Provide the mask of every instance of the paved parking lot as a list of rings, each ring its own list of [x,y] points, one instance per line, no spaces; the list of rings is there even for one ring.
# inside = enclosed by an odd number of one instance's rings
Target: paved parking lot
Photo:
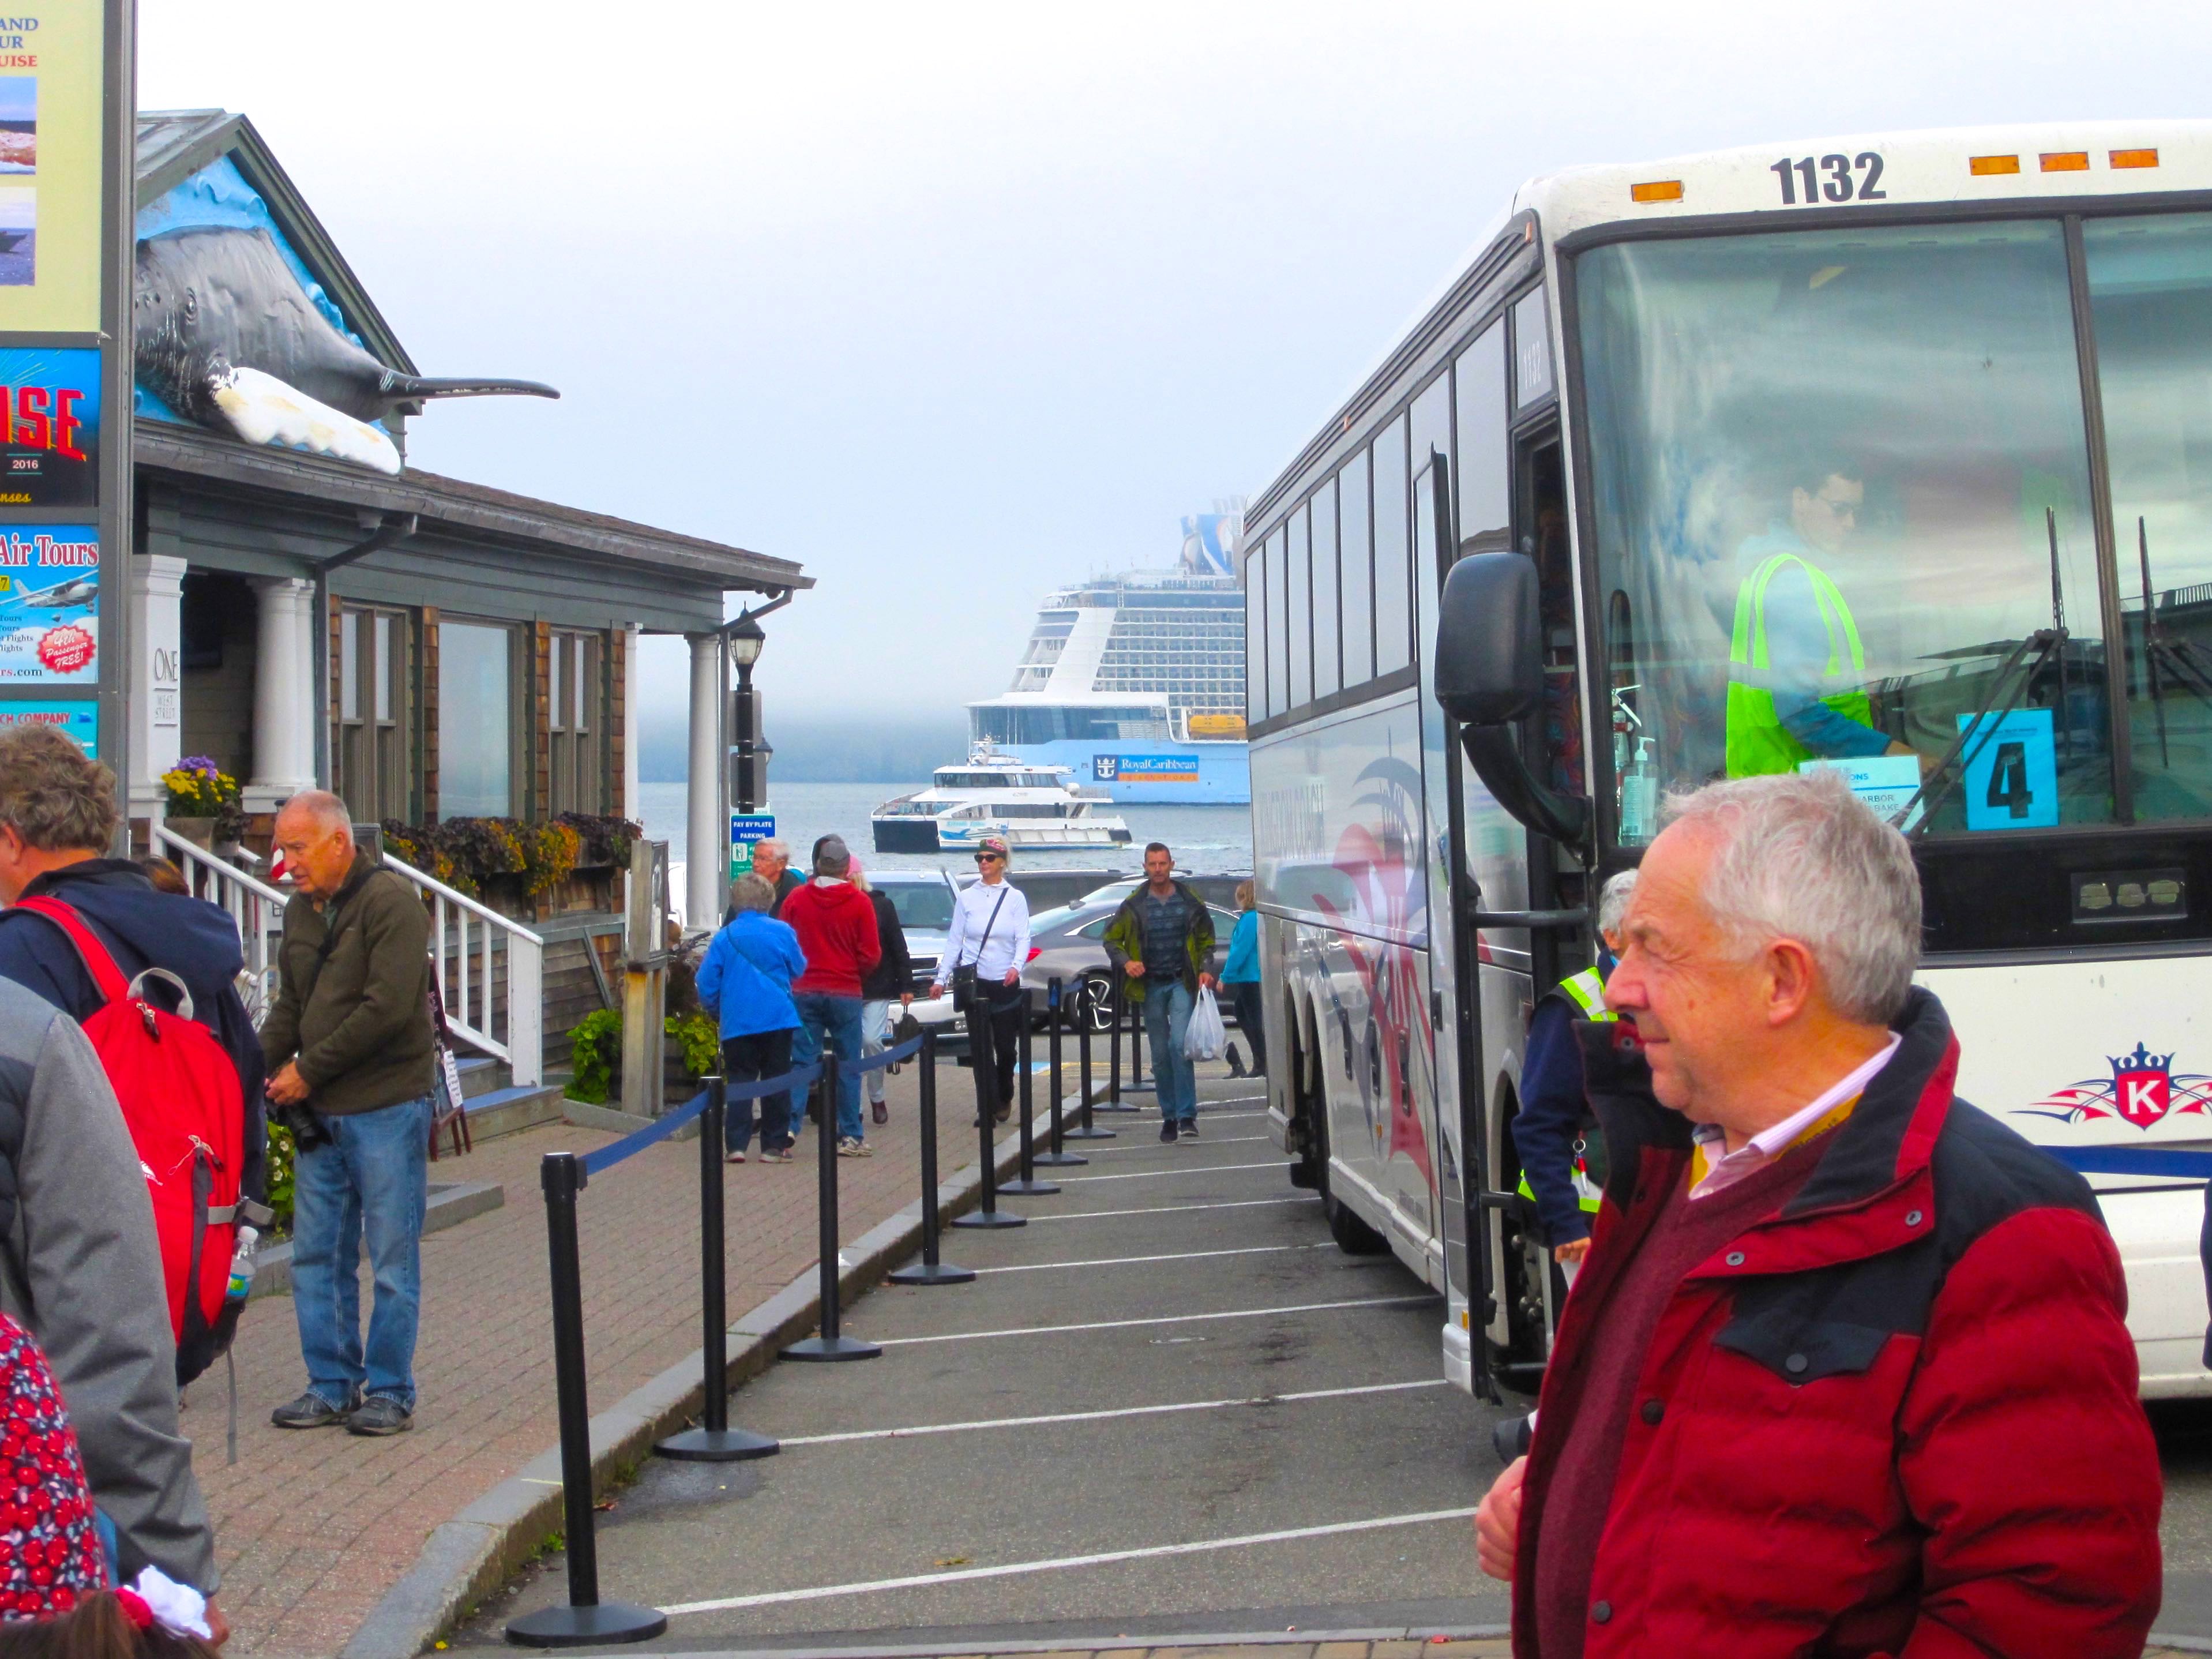
[[[665,1607],[672,1620],[661,1649],[1036,1639],[1082,1647],[1141,1638],[1302,1629],[1469,1628],[1504,1622],[1505,1598],[1473,1570],[1469,1517],[1494,1471],[1487,1412],[1440,1379],[1440,1300],[1389,1257],[1347,1257],[1330,1242],[1316,1201],[1289,1186],[1249,1084],[1211,1085],[1200,1141],[1162,1145],[1154,1119],[1110,1119],[1120,1138],[1089,1145],[1090,1165],[1062,1172],[1060,1195],[1006,1200],[1032,1219],[1023,1230],[951,1234],[945,1255],[980,1273],[970,1286],[875,1291],[855,1305],[846,1328],[884,1346],[882,1359],[840,1366],[781,1366],[735,1396],[733,1419],[785,1441],[779,1457],[732,1467],[653,1463],[600,1518],[602,1594]],[[455,1644],[496,1643],[503,1620],[562,1594],[558,1558],[481,1615]]]

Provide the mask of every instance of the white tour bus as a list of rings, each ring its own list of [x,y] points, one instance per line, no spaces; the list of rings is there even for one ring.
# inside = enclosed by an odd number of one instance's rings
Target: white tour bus
[[[1925,885],[1925,982],[1959,1028],[1962,1096],[2055,1149],[2212,1144],[2212,123],[2143,123],[1880,135],[1573,170],[1529,183],[1462,274],[1256,501],[1247,518],[1249,730],[1273,1125],[1346,1249],[1390,1249],[1448,1297],[1444,1365],[1462,1387],[1535,1382],[1560,1287],[1518,1201],[1510,1127],[1533,998],[1594,957],[1588,907],[1603,878],[1638,861],[1666,787],[1806,764],[1849,764],[1864,797],[1908,828]],[[2202,1182],[2093,1176],[2125,1261],[2146,1395],[2206,1394]],[[1437,697],[1440,597],[1452,601],[1443,652],[1449,713]],[[1766,589],[1796,579],[1796,610],[1777,602],[1771,665]]]

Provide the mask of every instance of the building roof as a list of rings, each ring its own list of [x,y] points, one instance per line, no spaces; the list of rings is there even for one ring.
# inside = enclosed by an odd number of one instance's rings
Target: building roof
[[[815,586],[798,563],[712,541],[413,469],[392,477],[342,461],[284,448],[252,446],[190,425],[139,418],[135,423],[135,457],[139,467],[241,493],[274,492],[372,513],[417,515],[424,527],[441,525],[475,540],[559,551],[607,566],[684,575],[702,582],[775,594]]]
[[[143,419],[135,422],[134,450],[137,465],[244,491],[272,491],[386,514],[412,514],[477,538],[556,550],[606,565],[683,574],[725,587],[779,593],[814,586],[796,562],[410,468],[392,478],[356,465],[282,447],[258,447],[190,424]],[[199,170],[227,156],[268,205],[271,216],[371,354],[390,366],[413,374],[416,366],[322,224],[246,117],[219,109],[140,112],[137,122],[136,203],[148,207]]]

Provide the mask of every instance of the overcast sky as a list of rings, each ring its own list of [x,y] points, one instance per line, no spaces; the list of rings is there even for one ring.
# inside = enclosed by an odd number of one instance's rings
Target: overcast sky
[[[1182,515],[1261,490],[1450,274],[1524,177],[1570,165],[1866,130],[2069,118],[2204,116],[2212,8],[2199,4],[606,4],[472,0],[313,8],[295,0],[141,0],[141,106],[222,106],[252,117],[428,374],[501,374],[550,380],[565,397],[437,404],[410,433],[416,465],[799,560],[820,585],[774,619],[760,677],[772,714],[946,710],[1005,689],[1042,591],[1073,576],[1170,560]],[[648,657],[647,705],[682,708],[681,645]]]

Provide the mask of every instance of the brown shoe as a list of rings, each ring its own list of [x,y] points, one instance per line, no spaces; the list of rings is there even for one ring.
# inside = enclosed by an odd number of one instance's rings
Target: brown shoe
[[[872,1119],[877,1125],[887,1125],[889,1119],[887,1103],[883,1101],[871,1102]]]

